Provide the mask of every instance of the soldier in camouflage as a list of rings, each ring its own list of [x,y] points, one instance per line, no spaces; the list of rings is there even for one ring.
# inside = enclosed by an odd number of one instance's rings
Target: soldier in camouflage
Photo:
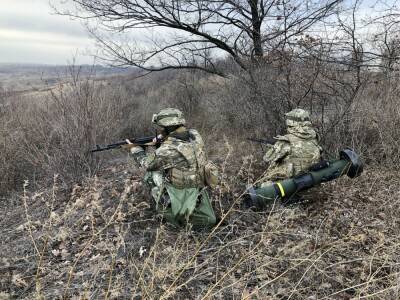
[[[274,137],[278,141],[273,145],[269,145],[267,150],[264,156],[264,160],[269,164],[268,168],[261,180],[261,187],[269,185],[274,181],[289,178],[297,175],[309,169],[310,166],[320,161],[321,148],[318,144],[316,133],[312,126],[309,113],[302,109],[295,109],[285,114],[287,129],[287,135]]]
[[[203,227],[212,226],[217,222],[210,201],[206,188],[207,183],[204,177],[204,167],[207,161],[202,138],[198,132],[194,129],[188,130],[185,126],[186,122],[181,111],[173,108],[162,109],[158,114],[153,115],[152,123],[162,127],[162,133],[160,137],[162,141],[160,146],[153,153],[146,153],[142,147],[138,146],[130,148],[131,156],[147,171],[144,181],[150,186],[152,196],[156,203],[157,210],[160,211],[169,222],[179,226],[190,224],[195,227]]]

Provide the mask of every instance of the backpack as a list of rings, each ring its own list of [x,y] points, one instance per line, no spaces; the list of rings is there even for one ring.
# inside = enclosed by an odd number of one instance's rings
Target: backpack
[[[209,161],[207,161],[204,165],[204,177],[205,185],[212,187],[210,188],[214,188],[218,185],[219,181],[219,172],[218,168],[213,162]]]

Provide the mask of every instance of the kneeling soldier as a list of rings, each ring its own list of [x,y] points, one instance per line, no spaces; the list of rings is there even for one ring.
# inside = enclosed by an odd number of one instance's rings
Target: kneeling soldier
[[[312,126],[309,113],[302,109],[295,109],[285,114],[287,129],[287,134],[275,137],[276,141],[275,145],[270,145],[264,156],[264,160],[269,164],[268,168],[261,181],[261,187],[270,185],[274,181],[293,177],[306,171],[313,165],[319,162],[321,158],[321,148],[318,144],[316,133]]]
[[[156,209],[162,213],[166,220],[175,225],[181,226],[191,224],[195,227],[212,227],[217,221],[206,189],[207,183],[205,168],[208,164],[204,148],[203,140],[197,130],[193,129],[188,130],[185,126],[185,120],[181,111],[173,108],[162,109],[158,114],[153,115],[152,123],[162,128],[162,134],[158,137],[161,145],[152,153],[146,153],[142,147],[136,146],[130,148],[131,156],[147,171],[144,180],[151,188],[151,193],[156,203]]]

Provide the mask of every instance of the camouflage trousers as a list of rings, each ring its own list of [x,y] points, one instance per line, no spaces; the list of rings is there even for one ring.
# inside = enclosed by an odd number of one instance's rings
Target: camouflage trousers
[[[161,172],[154,171],[152,172],[148,172],[145,177],[145,182],[150,186],[152,198],[155,200],[156,208],[165,218],[169,222],[177,226],[183,226],[190,225],[196,228],[212,227],[216,222],[216,218],[209,197],[207,190],[204,188],[188,188],[178,189],[171,184],[166,182]]]

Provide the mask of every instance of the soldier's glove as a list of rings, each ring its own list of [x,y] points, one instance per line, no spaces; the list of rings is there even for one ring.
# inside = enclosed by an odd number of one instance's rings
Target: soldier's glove
[[[156,136],[153,140],[154,143],[158,143],[162,141],[164,138],[165,137],[161,134],[160,134]]]
[[[134,146],[130,148],[130,153],[134,155],[136,155],[145,151],[143,147],[139,146]]]

